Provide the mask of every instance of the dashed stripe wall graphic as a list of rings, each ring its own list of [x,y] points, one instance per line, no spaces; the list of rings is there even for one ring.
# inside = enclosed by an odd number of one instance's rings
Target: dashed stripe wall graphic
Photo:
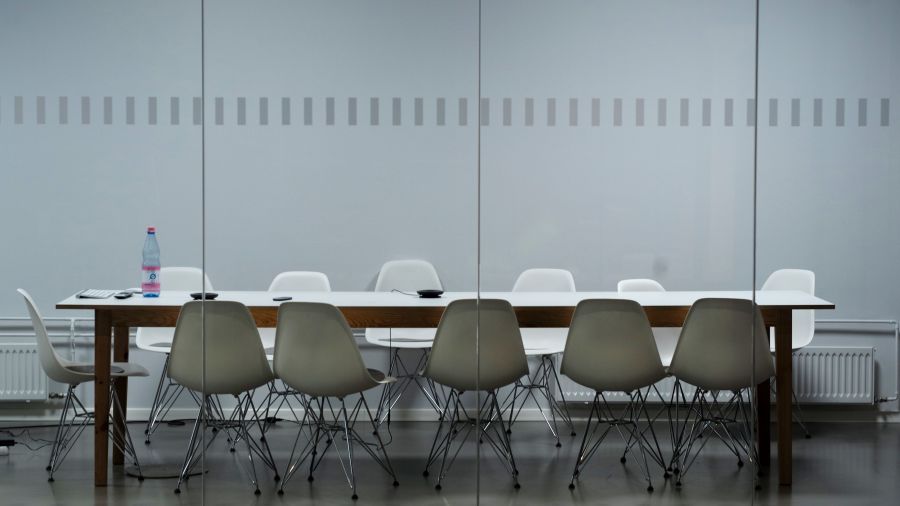
[[[483,97],[479,122],[486,127],[648,127],[717,127],[754,126],[757,109],[753,99],[669,98],[589,98]],[[470,117],[477,114],[476,100],[465,97],[252,97],[211,97],[209,124],[217,126],[395,126],[471,126]],[[94,97],[0,96],[0,125],[201,125],[201,97]],[[759,110],[764,127],[887,127],[891,125],[891,98],[775,98],[761,99]]]

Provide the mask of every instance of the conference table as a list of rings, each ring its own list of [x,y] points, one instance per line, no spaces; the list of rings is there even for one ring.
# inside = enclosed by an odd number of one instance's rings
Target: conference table
[[[110,363],[128,361],[130,327],[174,327],[183,304],[191,299],[189,292],[163,291],[159,298],[145,298],[137,295],[128,299],[80,299],[75,294],[58,303],[56,309],[94,311],[94,338],[96,378],[94,409],[94,486],[105,486],[107,482],[109,453]],[[248,306],[259,327],[275,327],[279,303],[273,297],[290,296],[296,301],[323,302],[339,307],[352,328],[381,327],[403,328],[436,327],[447,304],[453,300],[478,297],[477,292],[446,292],[439,298],[427,299],[396,292],[299,292],[219,291],[217,300],[238,301]],[[577,302],[587,299],[630,299],[642,304],[653,327],[681,327],[693,302],[708,297],[751,299],[755,293],[748,291],[669,291],[658,292],[481,292],[479,297],[507,299],[511,304],[522,327],[568,327]],[[791,357],[792,311],[807,309],[824,310],[836,308],[833,303],[800,291],[756,291],[755,296],[768,328],[775,329],[777,448],[779,484],[792,484],[792,362]],[[770,460],[770,385],[767,379],[757,387],[759,405],[757,422],[761,464],[766,468]],[[125,430],[127,403],[127,381],[121,381],[115,387],[121,403],[113,412],[113,430],[120,434]],[[123,453],[114,447],[113,465],[124,464]]]

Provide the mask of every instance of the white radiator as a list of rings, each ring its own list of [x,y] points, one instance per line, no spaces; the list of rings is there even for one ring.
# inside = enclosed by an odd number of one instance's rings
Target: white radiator
[[[806,347],[793,354],[793,385],[799,402],[817,404],[874,404],[874,347]],[[594,392],[575,383],[565,376],[559,374],[564,400],[574,402],[590,402],[593,398]],[[674,379],[670,377],[658,382],[656,386],[660,394],[667,400],[671,394]],[[621,392],[604,394],[609,402],[627,400],[627,396]],[[656,391],[651,389],[647,399],[651,402],[660,402]],[[683,384],[689,402],[694,388]],[[720,398],[725,401],[731,393],[720,393]]]
[[[38,356],[37,348],[34,343],[1,343],[0,348],[0,401],[42,401],[48,398],[48,379],[41,366]]]

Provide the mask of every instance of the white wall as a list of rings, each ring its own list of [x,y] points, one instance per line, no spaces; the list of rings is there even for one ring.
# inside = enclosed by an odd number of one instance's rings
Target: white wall
[[[481,277],[483,290],[506,289],[527,266],[559,266],[571,269],[582,289],[612,289],[621,277],[655,277],[671,289],[748,288],[752,285],[753,130],[746,114],[754,79],[753,5],[749,2],[564,2],[493,0],[484,2],[480,85],[485,107],[481,130]],[[327,272],[336,290],[370,289],[382,261],[418,256],[433,261],[450,290],[475,289],[477,252],[478,94],[477,4],[472,1],[235,2],[209,2],[206,13],[206,265],[217,289],[262,289],[281,270],[310,269]],[[192,104],[200,91],[200,8],[180,2],[6,2],[0,6],[0,228],[6,240],[0,251],[0,315],[25,315],[13,288],[28,287],[48,315],[56,301],[85,286],[125,287],[136,284],[144,226],[158,225],[165,264],[201,264],[201,139]],[[770,271],[783,266],[812,268],[817,272],[819,294],[839,306],[829,317],[898,318],[897,221],[898,153],[898,5],[888,0],[865,2],[764,1],[761,8],[758,235],[758,285]],[[871,343],[878,347],[879,394],[892,395],[894,360],[889,336],[850,331],[817,336],[817,343]],[[132,406],[148,405],[153,381],[145,380],[131,394]],[[836,126],[836,99],[845,99],[845,126]],[[59,124],[58,98],[68,99],[68,124]],[[81,97],[89,97],[90,124],[82,124]],[[866,126],[859,126],[858,99],[867,99]],[[133,358],[158,367],[162,358],[136,353]],[[888,125],[881,126],[882,98],[890,99]],[[814,124],[816,98],[822,98],[822,127]],[[179,99],[177,126],[170,115],[171,96]],[[290,124],[283,124],[282,98],[289,98]],[[156,124],[150,124],[149,97],[156,97]],[[798,126],[792,126],[792,99],[799,99]],[[267,124],[260,120],[260,97],[267,100]],[[378,125],[370,115],[371,99],[378,98]],[[38,124],[38,97],[44,97],[44,124]],[[128,124],[128,97],[134,97],[134,124]],[[367,361],[383,365],[384,357],[367,351]],[[110,97],[110,124],[105,124],[105,97]],[[356,100],[356,125],[350,121],[352,98]],[[770,99],[777,102],[777,119],[770,116]],[[552,126],[547,107],[556,107]],[[531,103],[533,124],[525,119]]]

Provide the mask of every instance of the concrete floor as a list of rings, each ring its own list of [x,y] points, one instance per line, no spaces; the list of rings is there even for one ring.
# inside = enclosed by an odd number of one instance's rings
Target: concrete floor
[[[794,443],[794,487],[778,487],[774,473],[763,480],[761,491],[754,492],[751,468],[738,469],[734,459],[718,442],[711,442],[686,478],[682,490],[676,490],[673,483],[664,481],[660,470],[654,469],[655,493],[648,494],[635,458],[623,465],[618,461],[624,444],[614,437],[592,459],[574,492],[567,488],[580,438],[566,437],[558,450],[542,422],[517,423],[513,437],[522,488],[514,491],[510,477],[484,445],[478,480],[474,445],[468,443],[438,493],[434,488],[434,477],[423,478],[422,468],[436,425],[432,423],[392,423],[393,441],[388,448],[401,485],[395,489],[390,478],[361,451],[355,460],[361,505],[474,505],[478,486],[482,505],[644,504],[673,505],[775,504],[780,505],[892,505],[900,503],[900,425],[850,424],[810,424],[815,437],[807,441],[797,434]],[[225,440],[217,440],[208,450],[206,477],[190,479],[179,496],[173,493],[175,479],[139,481],[124,475],[121,468],[113,468],[109,487],[95,489],[92,484],[91,434],[88,430],[57,473],[55,483],[47,483],[45,468],[50,448],[32,452],[20,445],[12,448],[10,456],[0,457],[0,504],[5,506],[28,505],[224,505],[353,504],[336,455],[331,452],[310,484],[300,472],[286,487],[286,494],[279,496],[271,473],[260,471],[262,494],[255,497],[240,460],[247,458],[242,446],[236,454],[228,453]],[[181,463],[191,427],[162,426],[148,447],[137,441],[143,464]],[[280,467],[285,466],[296,431],[295,426],[282,422],[269,433],[269,441]],[[32,437],[52,438],[52,429],[31,429]],[[141,425],[133,424],[130,431],[139,439]]]

